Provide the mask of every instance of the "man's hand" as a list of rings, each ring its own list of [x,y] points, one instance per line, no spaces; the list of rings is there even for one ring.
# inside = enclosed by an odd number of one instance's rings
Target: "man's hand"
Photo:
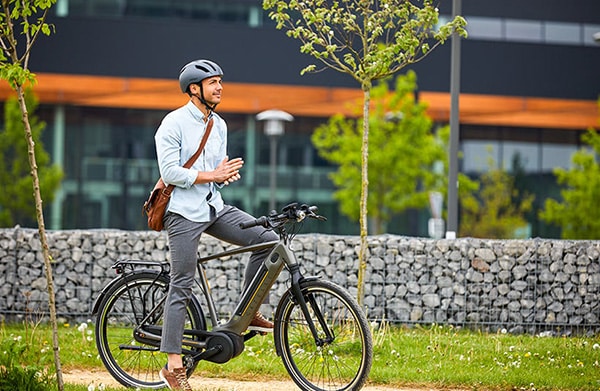
[[[219,183],[223,183],[224,185],[228,185],[240,179],[241,177],[239,171],[243,167],[244,161],[240,158],[235,158],[230,160],[227,155],[224,160],[218,165],[214,172],[215,178],[215,182]]]

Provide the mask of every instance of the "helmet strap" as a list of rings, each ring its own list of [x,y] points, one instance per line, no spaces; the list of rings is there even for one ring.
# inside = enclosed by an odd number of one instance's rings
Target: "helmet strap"
[[[200,93],[199,95],[195,95],[200,101],[207,109],[210,115],[210,112],[214,112],[216,108],[217,104],[212,105],[212,106],[205,100],[204,95],[202,83],[198,83],[198,84],[200,88]]]

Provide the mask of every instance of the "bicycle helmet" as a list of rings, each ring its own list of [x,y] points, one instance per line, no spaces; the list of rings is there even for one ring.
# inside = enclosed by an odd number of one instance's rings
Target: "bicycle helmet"
[[[179,78],[180,87],[183,93],[187,93],[189,85],[194,83],[198,83],[209,77],[218,76],[223,76],[223,72],[219,65],[209,60],[203,59],[199,59],[191,62],[185,65],[180,71]]]

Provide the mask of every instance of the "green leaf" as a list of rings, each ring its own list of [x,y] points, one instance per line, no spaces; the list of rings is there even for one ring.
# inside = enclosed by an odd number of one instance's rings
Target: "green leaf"
[[[596,130],[590,130],[581,137],[581,140],[590,147],[580,149],[571,156],[572,166],[569,170],[560,168],[555,170],[554,173],[561,188],[560,195],[562,200],[549,199],[545,201],[544,208],[540,213],[540,218],[548,223],[558,225],[561,229],[561,236],[565,239],[600,239],[600,209],[597,205],[600,194],[600,166],[598,162],[598,156],[600,156],[600,136]]]

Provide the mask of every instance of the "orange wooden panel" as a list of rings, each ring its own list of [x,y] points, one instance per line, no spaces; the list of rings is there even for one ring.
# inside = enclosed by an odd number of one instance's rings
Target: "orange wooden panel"
[[[184,104],[188,98],[180,92],[177,80],[109,77],[82,75],[38,74],[34,90],[42,103],[107,107],[171,110]],[[584,129],[598,126],[600,117],[597,102],[593,101],[465,94],[460,94],[460,123],[488,125],[575,129]],[[358,88],[337,88],[224,82],[223,102],[218,111],[251,114],[274,108],[286,111],[296,116],[328,117],[336,113],[354,116],[361,116],[363,92]],[[419,93],[419,100],[427,103],[429,115],[436,121],[449,122],[450,97],[448,93],[423,91]],[[5,82],[0,82],[0,101],[13,93]]]

